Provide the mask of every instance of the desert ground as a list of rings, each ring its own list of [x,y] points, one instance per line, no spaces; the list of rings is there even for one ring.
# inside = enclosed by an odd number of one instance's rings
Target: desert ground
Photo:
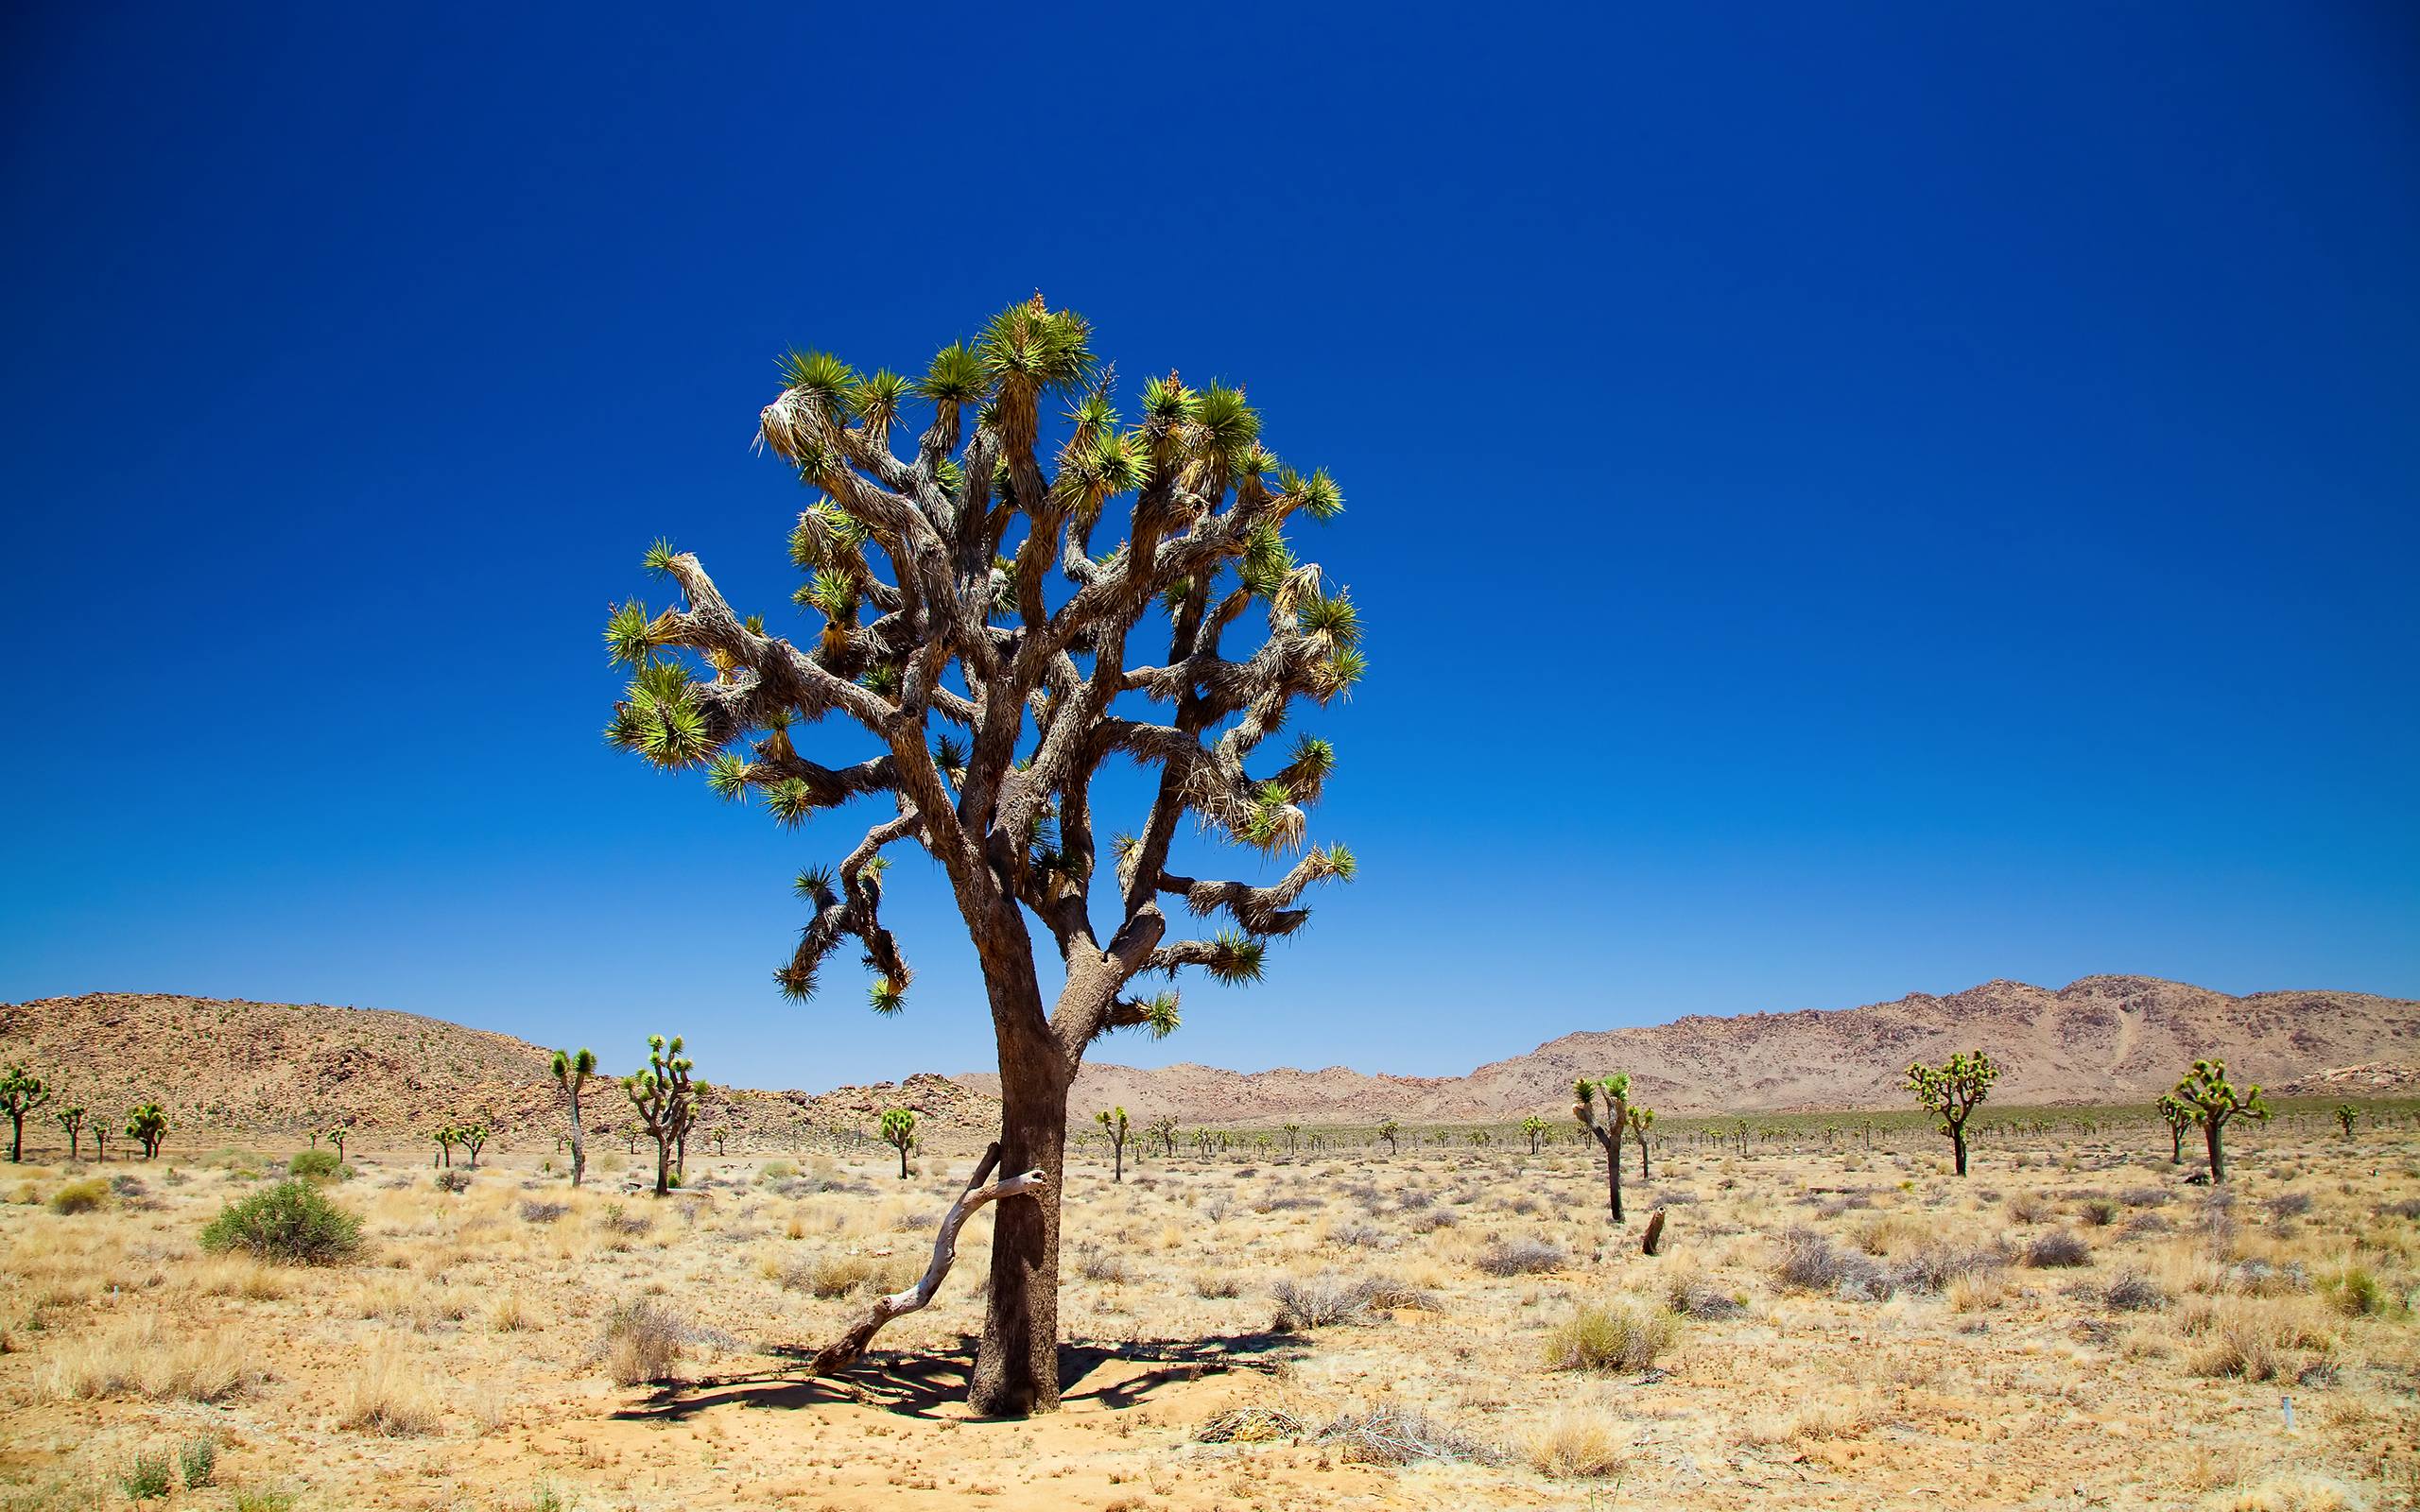
[[[1601,1156],[1563,1137],[1534,1157],[1519,1135],[1386,1150],[1333,1130],[1305,1153],[1130,1154],[1122,1183],[1096,1143],[1070,1157],[1062,1327],[1069,1341],[1065,1411],[1030,1421],[972,1421],[962,1405],[991,1219],[978,1213],[939,1300],[892,1325],[845,1380],[809,1380],[796,1357],[836,1337],[876,1293],[911,1280],[973,1158],[930,1153],[905,1182],[890,1151],[719,1159],[692,1150],[688,1190],[664,1200],[623,1190],[649,1161],[598,1150],[586,1190],[569,1191],[553,1148],[490,1149],[461,1192],[442,1189],[422,1152],[360,1147],[324,1194],[365,1221],[359,1258],[331,1266],[283,1265],[201,1248],[200,1228],[231,1200],[266,1189],[294,1148],[187,1150],[95,1168],[41,1149],[0,1179],[0,1505],[276,1508],[992,1508],[1013,1509],[2071,1507],[2302,1509],[2411,1506],[2420,1496],[2420,1134],[2409,1110],[2381,1109],[2351,1138],[2308,1113],[2239,1132],[2224,1187],[2187,1185],[2159,1125],[2086,1120],[1994,1132],[1962,1181],[1925,1130],[1769,1129],[1747,1143],[1677,1129],[1659,1142],[1651,1180],[1627,1150],[1628,1223],[1608,1223]],[[112,1191],[88,1211],[55,1197],[99,1172]],[[1659,1208],[1668,1221],[1661,1255],[1642,1255],[1640,1234]]]

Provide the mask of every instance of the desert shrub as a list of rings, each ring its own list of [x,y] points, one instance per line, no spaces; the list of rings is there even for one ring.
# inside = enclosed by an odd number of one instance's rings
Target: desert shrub
[[[611,1379],[618,1385],[629,1386],[667,1380],[690,1338],[690,1331],[668,1307],[647,1297],[618,1304],[608,1315],[603,1339],[603,1354]]]
[[[2137,1208],[2152,1208],[2164,1206],[2172,1201],[2172,1194],[2166,1188],[2155,1186],[2147,1186],[2127,1190],[2119,1194],[2119,1200],[2126,1206]]]
[[[856,1252],[824,1252],[788,1265],[780,1274],[781,1284],[792,1290],[803,1290],[821,1299],[835,1299],[861,1292],[890,1290],[895,1263],[887,1263],[880,1257]]]
[[[104,1206],[110,1195],[109,1185],[95,1177],[65,1183],[48,1199],[48,1206],[53,1212],[64,1215],[92,1211]]]
[[[2282,1194],[2270,1199],[2267,1206],[2271,1218],[2280,1220],[2300,1217],[2308,1214],[2312,1210],[2313,1198],[2308,1193],[2294,1192]]]
[[[334,1149],[298,1149],[285,1163],[285,1174],[309,1180],[352,1180],[354,1170],[338,1160]]]
[[[2151,1237],[2172,1232],[2173,1225],[2163,1215],[2154,1211],[2140,1211],[2131,1216],[2123,1227],[2122,1232],[2131,1237]]]
[[[2298,1262],[2280,1266],[2260,1259],[2250,1259],[2227,1266],[2221,1279],[2226,1288],[2248,1296],[2264,1297],[2294,1296],[2307,1293],[2311,1289],[2308,1275]]]
[[[260,1259],[285,1263],[329,1264],[351,1259],[361,1246],[361,1221],[337,1207],[306,1181],[291,1178],[227,1205],[199,1234],[202,1247],[215,1251],[242,1250]]]
[[[364,1362],[348,1383],[340,1404],[340,1426],[387,1437],[417,1436],[437,1433],[441,1421],[438,1393],[425,1373],[399,1353],[382,1352]]]
[[[1196,1296],[1208,1299],[1222,1299],[1236,1297],[1240,1292],[1239,1280],[1232,1270],[1219,1269],[1197,1272],[1193,1280],[1193,1288]]]
[[[1075,1269],[1083,1280],[1097,1282],[1124,1283],[1129,1278],[1125,1258],[1115,1251],[1088,1246],[1078,1249]]]
[[[2083,1202],[2079,1209],[2080,1219],[2089,1227],[2108,1227],[2116,1222],[2120,1210],[2118,1201],[2105,1197],[2094,1197]]]
[[[168,1496],[173,1486],[171,1461],[166,1453],[138,1452],[115,1477],[117,1484],[130,1499],[137,1501],[163,1499]]]
[[[1308,1279],[1282,1278],[1272,1285],[1272,1296],[1279,1306],[1271,1328],[1283,1332],[1357,1323],[1367,1321],[1374,1303],[1374,1286],[1366,1279],[1346,1279],[1329,1272]]]
[[[1449,1211],[1441,1209],[1429,1209],[1411,1215],[1409,1220],[1409,1226],[1412,1231],[1420,1233],[1433,1232],[1444,1228],[1455,1227],[1458,1221],[1454,1213]]]
[[[2348,1264],[2327,1277],[2322,1286],[2323,1294],[2337,1312],[2348,1316],[2360,1316],[2377,1314],[2385,1310],[2385,1296],[2375,1275],[2366,1268],[2357,1264]]]
[[[1388,1236],[1383,1228],[1373,1223],[1357,1222],[1335,1226],[1330,1229],[1329,1238],[1333,1243],[1357,1248],[1378,1248],[1384,1246]]]
[[[1551,1370],[1645,1371],[1677,1337],[1677,1322],[1672,1314],[1624,1300],[1608,1306],[1587,1306],[1547,1332],[1544,1348],[1545,1362]]]
[[[645,1235],[651,1230],[653,1224],[652,1215],[631,1212],[620,1201],[607,1204],[597,1217],[598,1225],[610,1233],[631,1237]]]
[[[294,1512],[298,1497],[292,1492],[278,1488],[236,1489],[233,1499],[233,1512]]]
[[[1625,1440],[1603,1414],[1567,1407],[1558,1413],[1529,1443],[1526,1456],[1531,1469],[1549,1478],[1565,1480],[1602,1479],[1618,1474],[1627,1463]]]
[[[1894,1284],[1889,1272],[1865,1255],[1841,1249],[1818,1230],[1795,1226],[1785,1232],[1775,1273],[1786,1284],[1812,1291],[1828,1291],[1851,1300],[1883,1300],[1893,1295]]]
[[[2104,1304],[2116,1311],[2148,1311],[2167,1306],[2169,1299],[2166,1291],[2158,1282],[2138,1273],[2129,1272],[2121,1276],[2109,1286],[2103,1296]]]
[[[797,1167],[789,1161],[777,1160],[769,1161],[759,1169],[757,1177],[760,1182],[770,1183],[790,1179],[798,1175]]]
[[[2011,1222],[2021,1225],[2030,1225],[2046,1221],[2052,1213],[2052,1208],[2048,1200],[2037,1193],[2020,1192],[2009,1197],[2005,1205],[2005,1212]]]
[[[2296,1351],[2314,1350],[2319,1358],[2309,1364],[2325,1364],[2336,1342],[2325,1332],[2306,1326],[2300,1318],[2276,1304],[2229,1301],[2202,1310],[2183,1321],[2187,1332],[2199,1336],[2202,1342],[2188,1359],[2193,1372],[2205,1377],[2234,1377],[2256,1382],[2296,1377],[2309,1370]]]
[[[182,1484],[189,1489],[200,1489],[212,1485],[216,1474],[217,1445],[214,1438],[203,1436],[185,1441],[178,1450],[178,1459]]]
[[[1383,1403],[1361,1411],[1341,1414],[1321,1431],[1319,1441],[1336,1446],[1346,1460],[1365,1464],[1399,1467],[1424,1460],[1485,1460],[1495,1457],[1485,1443],[1417,1410],[1392,1403]]]
[[[1965,1278],[1981,1278],[1996,1274],[2007,1265],[2007,1253],[1996,1246],[1959,1247],[1945,1244],[1927,1245],[1891,1268],[1890,1277],[1894,1285],[1912,1291],[1935,1294],[1945,1292],[1953,1282]]]
[[[130,1175],[119,1175],[111,1178],[110,1187],[112,1194],[122,1198],[131,1199],[143,1197],[148,1190],[140,1177]]]
[[[439,1190],[451,1194],[458,1194],[468,1190],[473,1180],[468,1172],[462,1170],[447,1169],[439,1172],[432,1180]]]
[[[2402,1200],[2382,1205],[2379,1210],[2380,1216],[2407,1219],[2420,1219],[2420,1198]]]
[[[551,1224],[562,1217],[569,1210],[569,1205],[563,1202],[539,1199],[523,1201],[519,1206],[519,1215],[526,1222],[533,1224]]]
[[[1666,1295],[1665,1305],[1675,1315],[1718,1321],[1734,1316],[1745,1310],[1741,1299],[1722,1291],[1699,1276],[1682,1275],[1672,1279]]]
[[[1482,1252],[1474,1263],[1479,1270],[1490,1276],[1503,1278],[1524,1275],[1549,1273],[1563,1268],[1568,1263],[1568,1255],[1561,1246],[1548,1241],[1531,1238],[1497,1241]]]
[[[2039,1235],[2028,1245],[2022,1254],[2023,1264],[2036,1268],[2062,1268],[2081,1266],[2090,1263],[2092,1251],[2088,1243],[2073,1230],[2062,1229]]]

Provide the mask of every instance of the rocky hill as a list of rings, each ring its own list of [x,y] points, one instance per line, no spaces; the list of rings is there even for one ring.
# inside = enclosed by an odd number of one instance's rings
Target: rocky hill
[[[1185,1123],[1482,1122],[1564,1112],[1574,1077],[1628,1070],[1640,1101],[1675,1115],[1902,1107],[1901,1074],[1910,1059],[1941,1060],[1955,1050],[1981,1047],[2008,1069],[1994,1096],[2004,1104],[2091,1103],[2146,1098],[2167,1089],[2197,1056],[2223,1056],[2241,1079],[2385,1096],[2405,1089],[2394,1068],[2420,1059],[2420,1003],[2337,991],[2278,991],[2238,997],[2145,976],[2090,976],[2055,990],[1998,980],[1942,998],[1925,993],[1856,1008],[1682,1019],[1662,1025],[1575,1033],[1457,1078],[1378,1076],[1340,1068],[1237,1073],[1192,1064],[1148,1070],[1090,1064],[1079,1074],[1074,1101],[1080,1108],[1124,1106],[1137,1120],[1167,1113]],[[996,1077],[976,1073],[957,1079],[986,1095],[996,1093]]]
[[[144,994],[99,993],[0,1005],[0,1061],[26,1061],[58,1088],[60,1099],[117,1114],[136,1101],[161,1101],[182,1145],[209,1136],[287,1135],[345,1122],[372,1143],[416,1142],[439,1122],[484,1121],[505,1148],[524,1135],[551,1141],[562,1123],[561,1094],[550,1075],[551,1050],[508,1036],[406,1013],[322,1005],[285,1005]],[[821,1093],[714,1087],[698,1126],[728,1130],[729,1148],[795,1150],[839,1131],[871,1133],[881,1108],[916,1108],[935,1135],[978,1135],[997,1127],[996,1103],[944,1077],[921,1074],[902,1084],[846,1087]],[[595,1086],[587,1103],[589,1126],[615,1138],[630,1116],[618,1091],[610,1083]],[[28,1134],[52,1132],[39,1118]]]

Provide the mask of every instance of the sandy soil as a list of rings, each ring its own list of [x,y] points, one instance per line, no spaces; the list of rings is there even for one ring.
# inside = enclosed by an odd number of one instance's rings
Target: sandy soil
[[[2134,1125],[2100,1139],[2041,1137],[1985,1148],[1965,1182],[1916,1134],[1870,1151],[1772,1141],[1750,1154],[1677,1144],[1632,1192],[1632,1222],[1606,1222],[1601,1165],[1576,1147],[1148,1161],[1114,1185],[1087,1153],[1069,1188],[1067,1410],[1033,1422],[971,1421],[962,1405],[989,1217],[969,1225],[960,1270],[931,1310],[895,1323],[848,1380],[809,1381],[783,1351],[833,1338],[874,1294],[911,1279],[966,1161],[939,1160],[904,1183],[892,1164],[692,1157],[693,1193],[660,1202],[616,1190],[638,1164],[620,1155],[579,1194],[527,1159],[492,1160],[451,1194],[415,1154],[354,1150],[355,1177],[326,1191],[367,1222],[361,1260],[311,1269],[204,1253],[199,1230],[229,1199],[263,1189],[262,1160],[238,1152],[107,1167],[137,1184],[91,1212],[60,1214],[47,1200],[91,1168],[26,1165],[1,1178],[0,1507],[123,1506],[141,1461],[207,1439],[216,1451],[209,1487],[173,1490],[164,1506],[323,1508],[1212,1508],[2384,1507],[2420,1504],[2420,1350],[2408,1314],[2420,1296],[2420,1134],[2392,1131],[2263,1130],[2217,1205]],[[645,1300],[684,1339],[666,1382],[627,1385],[633,1331],[611,1320]],[[1388,1464],[1366,1413],[1445,1456]],[[1637,1252],[1645,1216],[1661,1205],[1670,1229],[1660,1258]]]

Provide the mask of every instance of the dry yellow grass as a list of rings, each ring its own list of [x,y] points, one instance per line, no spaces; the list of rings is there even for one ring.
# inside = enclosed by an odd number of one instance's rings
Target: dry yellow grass
[[[606,1187],[572,1194],[527,1157],[493,1146],[463,1194],[438,1192],[419,1159],[354,1149],[360,1178],[329,1190],[369,1226],[360,1263],[307,1273],[199,1251],[193,1236],[226,1198],[255,1189],[235,1160],[202,1171],[131,1166],[144,1190],[95,1211],[54,1213],[47,1197],[79,1172],[28,1172],[37,1201],[0,1209],[0,1507],[56,1484],[104,1488],[126,1456],[233,1420],[221,1477],[231,1488],[291,1487],[306,1507],[519,1509],[541,1481],[586,1507],[1049,1508],[1123,1504],[1141,1512],[1390,1506],[1777,1508],[1932,1504],[2142,1504],[2261,1510],[2388,1506],[2420,1483],[2420,1415],[2404,1387],[2420,1365],[2411,1321],[2420,1251],[2390,1207],[2420,1195],[2420,1143],[2399,1130],[2345,1142],[2277,1131],[2243,1145],[2225,1198],[2185,1185],[2152,1143],[2046,1138],[1979,1149],[1974,1177],[1956,1181],[1930,1146],[1668,1148],[1622,1228],[1604,1219],[1600,1164],[1577,1148],[1143,1161],[1115,1185],[1080,1151],[1068,1179],[1063,1327],[1076,1349],[1066,1412],[1030,1424],[975,1422],[959,1407],[991,1220],[969,1226],[959,1270],[932,1309],[895,1323],[850,1383],[805,1383],[782,1347],[821,1344],[918,1270],[955,1176],[938,1157],[904,1184],[884,1151],[858,1161],[692,1159],[693,1189],[663,1203]],[[1203,1424],[1240,1405],[1278,1412],[1291,1428],[1240,1441],[1195,1442]],[[1318,1328],[1272,1333],[1281,1280],[1342,1302]],[[2072,1230],[2086,1242],[2081,1265],[2021,1264],[2034,1240]],[[1667,1209],[1668,1252],[1637,1253],[1644,1214]]]

